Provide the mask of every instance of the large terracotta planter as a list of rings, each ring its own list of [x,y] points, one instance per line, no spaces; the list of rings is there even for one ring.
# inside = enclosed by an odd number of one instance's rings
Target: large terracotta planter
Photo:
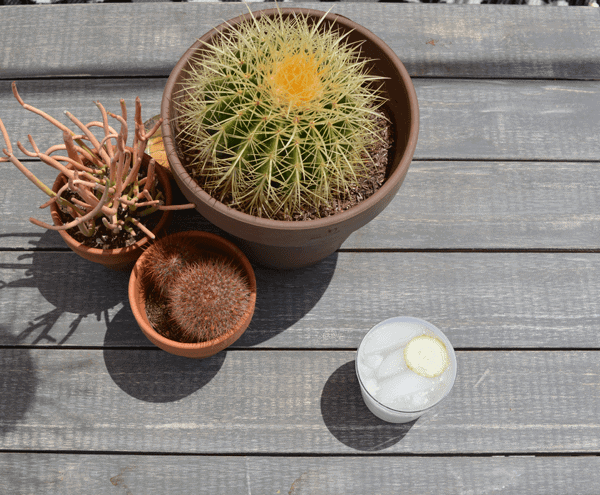
[[[131,269],[136,261],[147,247],[150,242],[149,238],[145,236],[130,246],[123,248],[105,250],[86,246],[76,240],[65,230],[57,231],[68,246],[77,254],[85,259],[102,265],[113,270],[124,271]],[[169,206],[172,202],[172,190],[169,177],[162,167],[156,166],[154,171],[165,194],[165,204]],[[152,232],[157,235],[168,227],[172,218],[172,211],[163,211],[160,220]],[[51,215],[55,225],[62,225],[57,203],[51,203]],[[61,174],[56,179],[52,189],[56,193],[66,182],[66,177]],[[147,168],[151,157],[145,153],[142,163],[141,169]]]
[[[134,316],[143,333],[153,344],[169,353],[190,358],[204,358],[214,355],[234,343],[246,330],[253,316],[256,300],[256,279],[252,266],[242,251],[232,243],[214,234],[197,231],[190,231],[173,234],[156,242],[156,243],[177,241],[191,238],[199,251],[207,251],[230,258],[242,271],[249,282],[251,295],[247,310],[236,326],[233,327],[219,337],[210,341],[195,343],[183,343],[169,339],[158,333],[152,326],[147,316],[144,292],[142,285],[143,275],[141,271],[145,259],[152,251],[147,251],[138,259],[131,273],[128,289],[129,302]]]
[[[296,268],[313,264],[335,252],[352,232],[363,226],[379,214],[391,201],[400,187],[406,175],[416,147],[419,127],[419,112],[416,94],[411,80],[404,66],[391,49],[380,39],[368,30],[343,16],[331,13],[326,15],[323,26],[326,30],[331,23],[336,23],[343,32],[353,31],[347,37],[349,42],[365,41],[361,46],[364,57],[374,60],[371,72],[388,78],[384,82],[384,91],[389,101],[385,107],[393,120],[394,142],[390,152],[387,180],[383,186],[372,196],[346,211],[329,217],[307,221],[284,221],[255,217],[231,208],[216,200],[198,186],[185,169],[180,159],[181,153],[177,140],[177,109],[174,103],[178,93],[185,84],[185,73],[190,65],[190,59],[206,41],[227,32],[229,25],[236,25],[251,18],[250,14],[242,15],[220,25],[203,36],[186,51],[171,73],[165,88],[161,105],[162,131],[165,148],[176,182],[188,200],[196,204],[197,210],[212,223],[239,239],[238,243],[250,258],[266,266],[277,268]],[[281,8],[283,15],[298,12],[308,15],[316,21],[326,14],[317,10],[298,8]],[[278,15],[278,9],[270,9],[253,13],[256,17]]]

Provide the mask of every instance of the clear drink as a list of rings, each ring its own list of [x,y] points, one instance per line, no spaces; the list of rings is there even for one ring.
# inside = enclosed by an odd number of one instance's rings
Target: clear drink
[[[411,421],[419,417],[432,408],[448,395],[454,383],[457,369],[455,352],[447,337],[435,326],[421,319],[409,317],[396,317],[381,322],[371,329],[364,338],[357,351],[356,370],[363,398],[369,409],[378,417],[388,422],[399,423]]]

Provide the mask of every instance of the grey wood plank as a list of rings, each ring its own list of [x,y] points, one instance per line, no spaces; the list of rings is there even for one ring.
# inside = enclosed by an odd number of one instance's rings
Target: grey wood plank
[[[499,454],[580,453],[594,454],[600,450],[599,422],[597,412],[600,387],[597,351],[575,351],[457,352],[458,370],[456,385],[447,399],[427,415],[410,424],[393,425],[376,419],[363,404],[354,370],[354,351],[225,351],[209,359],[197,361],[173,356],[161,351],[111,350],[44,350],[0,348],[0,375],[3,389],[0,419],[0,449],[7,451],[47,451],[103,453],[291,454],[384,453]]]
[[[371,222],[352,234],[343,245],[341,249],[561,249],[596,250],[600,248],[600,168],[596,162],[544,162],[414,161],[411,166],[403,185],[389,206]],[[11,164],[1,164],[3,181],[12,186],[0,188],[0,249],[62,249],[66,246],[58,234],[47,232],[29,222],[31,216],[51,223],[49,211],[38,208],[47,198]],[[221,230],[211,225],[196,210],[174,212],[172,230],[203,230],[225,235]],[[50,186],[57,174],[50,167],[37,163],[28,163],[34,173]],[[173,201],[177,204],[187,203],[186,199],[179,193]]]
[[[256,310],[250,326],[234,347],[356,349],[368,329],[380,321],[398,315],[416,316],[430,321],[444,331],[456,348],[494,348],[599,349],[600,279],[597,254],[491,253],[339,253],[308,269],[281,272],[255,267],[258,289]],[[128,273],[115,273],[81,259],[73,253],[25,252],[0,252],[0,346],[46,346],[153,347],[140,331],[130,309],[127,296]]]
[[[597,249],[600,238],[600,193],[600,168],[597,162],[496,162],[418,161],[412,163],[404,183],[390,205],[375,219],[351,235],[343,245],[344,249]]]
[[[599,12],[594,9],[536,9],[498,5],[462,5],[449,9],[442,5],[391,5],[371,3],[315,3],[293,2],[298,5],[341,14],[367,27],[391,46],[413,76],[508,78],[540,78],[597,79],[600,74],[600,60],[597,48],[600,42]],[[4,48],[0,54],[1,78],[23,77],[80,76],[167,75],[183,53],[197,38],[222,21],[247,12],[247,8],[240,3],[222,4],[178,4],[152,3],[125,5],[36,6],[12,7],[2,10],[3,26],[0,43]],[[258,4],[250,4],[253,11],[269,7]]]
[[[415,84],[421,113],[419,141],[414,156],[420,159],[464,159],[559,160],[597,160],[600,156],[600,143],[590,131],[600,124],[598,82],[575,81],[463,80],[422,79]]]
[[[600,143],[593,131],[600,124],[600,81],[557,81],[418,79],[415,84],[420,110],[420,133],[414,158],[421,160],[518,160],[597,161],[600,156]],[[68,110],[84,122],[98,120],[100,113],[92,101],[99,100],[110,110],[119,112],[119,98],[124,98],[132,111],[136,95],[141,97],[144,120],[160,113],[160,103],[165,82],[164,78],[126,79],[95,79],[35,80],[18,81],[18,88],[25,101],[68,123],[63,110]],[[18,140],[27,143],[27,134],[32,134],[42,150],[62,141],[60,131],[40,117],[24,110],[13,97],[9,80],[0,83],[0,115],[14,144]]]
[[[124,99],[128,109],[128,123],[131,130],[133,126],[135,98],[140,96],[142,107],[142,117],[144,121],[160,113],[160,101],[167,78],[118,79],[60,79],[20,80],[16,81],[18,91],[25,102],[44,111],[75,131],[77,127],[63,114],[67,110],[84,123],[101,120],[101,114],[94,102],[99,101],[111,112],[121,114],[120,99]],[[31,134],[42,151],[56,144],[62,143],[62,131],[48,122],[40,116],[22,108],[13,95],[10,80],[0,81],[0,115],[6,127],[12,142],[15,154],[21,157],[25,157],[15,145],[18,140],[32,150],[26,135]],[[130,132],[129,143],[133,139]],[[110,119],[113,124],[117,120]]]
[[[353,495],[372,494],[393,495],[401,493],[438,494],[441,486],[445,494],[492,493],[499,491],[508,495],[528,493],[593,495],[597,493],[600,468],[598,457],[544,457],[522,456],[500,457],[410,457],[402,456],[346,457],[177,456],[97,455],[0,454],[0,490],[15,495],[42,495],[59,493],[66,495],[126,493],[152,495],[162,495],[175,492],[217,495],[234,494]]]

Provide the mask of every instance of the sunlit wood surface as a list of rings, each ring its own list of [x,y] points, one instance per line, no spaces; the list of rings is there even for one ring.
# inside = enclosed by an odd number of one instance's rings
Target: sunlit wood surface
[[[413,78],[421,111],[420,139],[407,178],[391,205],[371,223],[350,236],[339,251],[314,267],[284,273],[255,266],[258,284],[257,309],[249,329],[230,349],[202,362],[174,357],[154,347],[138,329],[127,300],[128,273],[113,273],[79,258],[66,248],[58,234],[41,230],[27,221],[30,216],[49,221],[48,211],[37,208],[46,200],[9,162],[0,164],[0,492],[7,494],[305,494],[596,494],[600,476],[600,9],[368,3],[295,4],[343,14],[372,30],[395,50]],[[0,6],[0,114],[14,143],[32,133],[41,149],[60,139],[60,131],[18,106],[9,86],[14,79],[24,100],[59,118],[66,109],[85,121],[97,118],[96,99],[112,109],[141,96],[144,120],[156,115],[169,71],[194,40],[219,22],[247,11],[242,3]],[[452,394],[431,414],[406,425],[387,424],[372,416],[362,401],[354,369],[355,351],[365,333],[377,322],[396,315],[420,316],[441,328],[457,350],[458,375]],[[194,212],[177,213],[171,230],[201,229],[223,234]],[[48,167],[27,158],[27,165],[49,183],[55,175]]]

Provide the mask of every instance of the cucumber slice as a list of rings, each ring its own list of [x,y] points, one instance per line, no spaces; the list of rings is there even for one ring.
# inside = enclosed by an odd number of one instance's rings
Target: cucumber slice
[[[412,339],[406,346],[404,353],[405,360],[408,368],[421,376],[429,378],[433,378],[443,373],[448,367],[450,363],[450,359],[445,345],[440,339],[426,335],[422,335]]]

